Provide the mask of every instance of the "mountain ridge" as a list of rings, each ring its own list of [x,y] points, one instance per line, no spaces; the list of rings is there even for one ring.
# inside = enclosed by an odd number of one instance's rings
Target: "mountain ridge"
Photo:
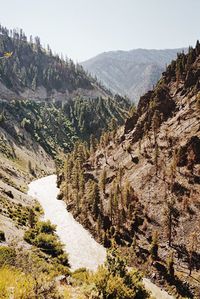
[[[42,47],[39,36],[33,40],[32,36],[28,39],[22,29],[18,30],[14,29],[10,30],[0,25],[0,52],[2,53],[10,51],[13,54],[7,59],[1,59],[0,70],[0,80],[1,84],[0,89],[0,93],[4,98],[21,99],[51,100],[67,100],[79,95],[84,95],[93,98],[101,96],[104,97],[112,96],[112,94],[102,86],[93,78],[85,73],[81,65],[75,63],[70,59],[59,57],[57,54],[53,55],[52,51],[48,45],[46,49]]]
[[[171,62],[172,59],[176,58],[176,54],[179,52],[186,51],[186,48],[179,48],[177,49],[165,49],[161,50],[157,49],[135,49],[128,51],[111,51],[102,53],[92,58],[81,63],[86,70],[101,81],[112,91],[117,92],[123,95],[127,95],[133,101],[137,102],[140,96],[153,87],[159,79],[167,64]]]

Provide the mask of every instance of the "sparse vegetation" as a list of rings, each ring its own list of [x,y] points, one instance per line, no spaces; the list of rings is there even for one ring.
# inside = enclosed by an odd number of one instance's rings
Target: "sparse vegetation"
[[[196,65],[199,58],[199,43],[195,49],[190,48],[188,54],[178,54],[177,61],[173,61],[161,78],[154,90],[141,97],[138,107],[131,118],[127,120],[124,131],[110,132],[105,132],[100,139],[100,144],[92,142],[89,159],[86,155],[80,164],[81,174],[83,178],[83,192],[79,197],[80,209],[77,209],[73,189],[73,178],[70,174],[69,169],[74,167],[76,161],[81,154],[79,147],[69,155],[62,175],[63,179],[61,186],[63,196],[77,220],[90,230],[96,239],[109,248],[114,240],[124,256],[128,256],[130,264],[135,265],[153,277],[153,271],[156,280],[173,289],[173,293],[177,295],[195,298],[192,294],[197,294],[198,283],[191,277],[186,285],[182,282],[187,279],[187,273],[196,278],[200,268],[198,260],[199,256],[199,246],[193,230],[198,227],[199,203],[199,176],[200,172],[199,147],[200,142],[198,109],[199,85]],[[189,268],[186,274],[185,268]],[[92,193],[93,188],[97,191]]]

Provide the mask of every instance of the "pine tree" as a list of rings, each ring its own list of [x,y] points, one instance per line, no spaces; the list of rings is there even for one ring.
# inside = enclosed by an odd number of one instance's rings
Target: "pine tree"
[[[157,260],[158,256],[158,232],[156,231],[154,232],[153,232],[151,245],[150,248],[150,253],[153,260]]]
[[[191,276],[194,265],[193,257],[195,252],[196,252],[197,248],[198,240],[197,234],[198,233],[194,232],[190,235],[189,240],[189,242],[187,246],[188,252],[188,261],[189,275]]]
[[[32,208],[30,208],[29,211],[29,215],[28,220],[30,228],[34,228],[36,222],[35,215],[35,214]]]
[[[94,154],[94,153],[96,149],[96,142],[95,138],[93,134],[91,134],[90,139],[90,153],[91,155]]]
[[[164,215],[165,219],[164,222],[167,236],[169,245],[171,248],[172,238],[172,234],[174,223],[174,208],[175,200],[172,198],[167,201],[167,205],[164,211]]]
[[[133,202],[134,198],[134,190],[130,184],[131,183],[127,180],[126,179],[123,189],[123,200],[125,205],[128,210],[130,206]]]
[[[173,253],[171,252],[167,260],[167,269],[168,273],[172,279],[173,277],[174,279],[174,260]]]
[[[199,40],[197,40],[195,48],[196,55],[198,56],[200,53],[200,44]]]
[[[109,198],[109,205],[110,217],[112,223],[113,221],[113,199],[114,201],[113,197],[113,193],[111,191]]]
[[[152,121],[152,126],[154,134],[154,143],[156,144],[157,135],[158,129],[160,125],[160,114],[158,110],[155,110]]]
[[[92,210],[95,217],[95,219],[97,219],[99,215],[100,211],[100,197],[98,185],[95,181],[93,185],[93,188],[91,196],[93,204],[93,206]]]
[[[99,187],[100,185],[100,191],[101,189],[104,195],[105,193],[106,184],[107,174],[106,169],[104,168],[100,176]]]
[[[78,160],[76,160],[74,166],[72,170],[72,186],[75,191],[76,205],[78,213],[79,212],[80,206],[80,198],[79,193],[80,189],[79,182],[80,164]]]

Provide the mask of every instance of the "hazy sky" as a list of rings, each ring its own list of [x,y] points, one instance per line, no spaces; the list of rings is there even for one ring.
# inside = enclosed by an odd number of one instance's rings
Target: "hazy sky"
[[[0,0],[0,23],[10,29],[18,27],[23,29],[27,35],[39,36],[43,45],[49,44],[53,51],[64,54],[76,61],[82,61],[105,51],[114,50],[128,50],[138,48],[155,48],[159,49],[184,47],[190,45],[194,45],[197,39],[200,39],[200,0]]]

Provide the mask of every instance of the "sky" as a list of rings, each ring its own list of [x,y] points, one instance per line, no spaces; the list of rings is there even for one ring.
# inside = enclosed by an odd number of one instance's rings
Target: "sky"
[[[190,45],[195,45],[197,39],[200,39],[200,0],[6,0],[0,0],[0,24],[10,29],[17,28],[22,28],[28,37],[31,35],[40,37],[43,46],[49,44],[53,52],[67,56],[76,62],[80,62],[88,59],[102,52],[114,50],[129,50],[139,48],[156,49],[177,48],[186,47]]]

